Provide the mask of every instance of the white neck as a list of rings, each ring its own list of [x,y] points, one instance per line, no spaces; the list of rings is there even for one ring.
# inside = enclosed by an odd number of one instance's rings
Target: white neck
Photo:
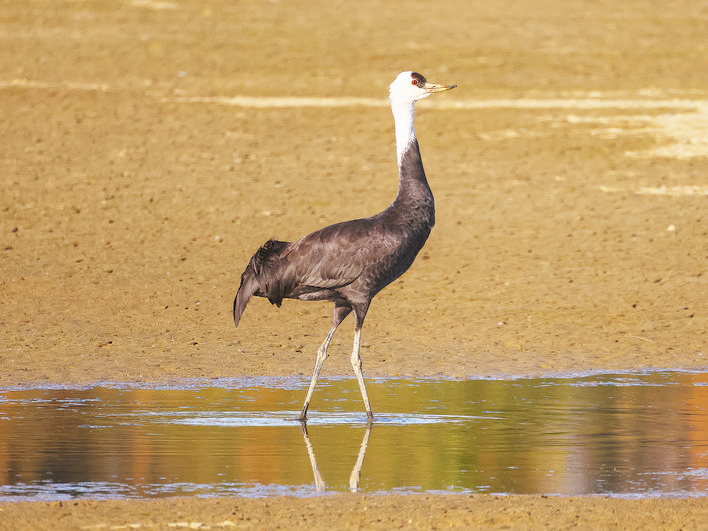
[[[397,154],[398,163],[400,168],[402,158],[409,145],[416,139],[414,128],[414,117],[415,101],[393,102],[391,103],[395,126],[395,131]]]

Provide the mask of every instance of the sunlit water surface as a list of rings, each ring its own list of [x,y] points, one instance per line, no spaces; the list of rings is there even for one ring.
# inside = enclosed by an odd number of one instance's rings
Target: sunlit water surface
[[[307,386],[306,380],[263,379],[220,382],[218,387],[189,387],[162,389],[123,389],[119,388],[0,390],[0,500],[35,499],[162,497],[175,495],[306,496],[324,491],[501,493],[600,494],[627,496],[705,496],[708,492],[708,374],[665,372],[644,374],[600,375],[575,378],[451,381],[368,380],[368,388],[377,421],[368,427],[356,382],[348,379],[322,379],[316,391],[306,429],[296,419]]]

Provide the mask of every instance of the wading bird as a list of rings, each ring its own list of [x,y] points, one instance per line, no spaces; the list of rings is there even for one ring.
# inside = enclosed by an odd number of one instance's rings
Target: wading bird
[[[254,295],[268,298],[271,303],[280,306],[285,297],[304,301],[325,300],[335,303],[333,324],[317,353],[317,359],[309,389],[299,418],[304,422],[316,383],[327,354],[328,347],[337,328],[344,318],[353,310],[355,319],[354,340],[351,361],[359,385],[369,421],[374,419],[366,390],[359,351],[362,326],[372,299],[377,293],[408,270],[427,239],[435,222],[434,199],[425,176],[414,128],[414,103],[437,92],[453,89],[455,85],[430,84],[420,73],[402,72],[391,85],[389,97],[394,119],[399,176],[398,194],[392,204],[383,211],[371,217],[338,223],[318,230],[294,242],[268,240],[254,255],[243,273],[233,307],[234,322],[237,327],[249,299]]]

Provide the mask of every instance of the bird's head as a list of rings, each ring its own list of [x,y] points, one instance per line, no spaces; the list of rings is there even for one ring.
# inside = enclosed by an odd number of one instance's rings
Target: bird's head
[[[443,85],[431,83],[426,80],[424,76],[415,72],[408,71],[400,73],[390,86],[389,98],[392,103],[413,103],[434,93],[449,90],[456,87],[456,85]]]

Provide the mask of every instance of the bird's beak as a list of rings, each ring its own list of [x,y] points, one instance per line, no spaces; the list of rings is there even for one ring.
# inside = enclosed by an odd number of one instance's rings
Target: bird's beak
[[[456,87],[456,85],[447,85],[437,84],[426,82],[423,88],[427,94],[431,94],[448,90],[452,89]]]

